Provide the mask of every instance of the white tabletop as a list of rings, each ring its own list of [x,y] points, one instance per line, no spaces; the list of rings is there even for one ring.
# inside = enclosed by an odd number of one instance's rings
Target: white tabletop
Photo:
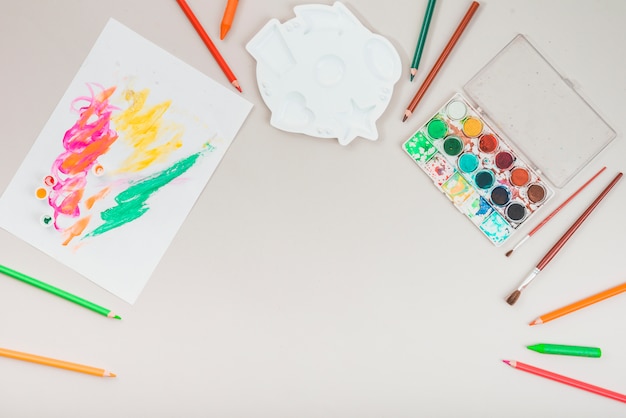
[[[618,296],[547,324],[531,327],[527,323],[540,314],[623,282],[626,184],[618,184],[513,307],[503,301],[617,172],[625,170],[626,58],[626,3],[615,0],[591,1],[485,0],[413,115],[405,124],[402,114],[470,3],[440,0],[436,6],[418,77],[410,84],[408,72],[427,1],[345,1],[345,5],[371,30],[386,37],[398,51],[404,66],[389,106],[377,123],[379,140],[356,139],[350,144],[281,131],[272,127],[255,78],[256,61],[243,47],[271,17],[284,21],[293,17],[293,7],[308,1],[240,1],[234,25],[224,41],[217,36],[225,1],[188,1],[239,79],[245,98],[255,104],[252,112],[135,305],[131,306],[5,231],[0,231],[0,262],[115,310],[124,320],[110,320],[7,277],[0,277],[0,346],[110,369],[118,378],[106,379],[0,358],[0,415],[4,417],[522,417],[624,417],[624,404],[506,367],[501,360],[514,359],[626,394],[626,295]],[[519,32],[526,35],[618,132],[617,139],[570,182],[502,248],[495,247],[451,205],[403,151],[401,144]],[[32,1],[4,1],[0,21],[2,149],[0,156],[0,192],[5,189],[108,19],[112,17],[221,83],[231,86],[174,1]],[[503,253],[603,165],[607,171],[510,257]],[[598,359],[542,355],[526,349],[527,344],[543,343],[601,346],[604,355]]]

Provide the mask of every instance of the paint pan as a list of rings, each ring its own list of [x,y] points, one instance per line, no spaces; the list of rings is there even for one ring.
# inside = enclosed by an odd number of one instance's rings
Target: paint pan
[[[502,245],[514,232],[523,226],[563,187],[574,177],[617,136],[615,130],[572,88],[572,84],[555,69],[523,35],[517,35],[464,86],[464,93],[458,93],[448,100],[409,138],[403,144],[403,149],[432,180],[435,186],[496,246]]]

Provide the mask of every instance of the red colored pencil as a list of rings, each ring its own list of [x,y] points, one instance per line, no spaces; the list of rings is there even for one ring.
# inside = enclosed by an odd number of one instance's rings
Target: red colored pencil
[[[555,209],[542,221],[525,236],[521,241],[505,254],[508,257],[528,239],[533,235],[551,219],[565,206],[577,195],[586,187],[606,169],[606,166],[599,170],[599,171],[580,187],[570,196]]]
[[[616,400],[622,402],[626,403],[626,395],[622,394],[597,386],[574,379],[542,369],[518,361],[510,360],[503,360],[503,362],[514,368],[565,384]]]
[[[185,0],[176,0],[179,5],[209,50],[228,79],[234,87],[241,92],[242,90],[237,79],[204,29]]]
[[[611,182],[598,196],[592,203],[561,237],[548,252],[520,285],[506,300],[509,305],[513,305],[518,299],[522,292],[530,283],[545,267],[561,249],[602,200],[622,177],[623,173],[619,172]]]
[[[433,67],[427,76],[405,111],[403,122],[407,120],[411,116],[417,105],[422,98],[452,50],[465,29],[479,6],[478,1],[473,1],[467,11],[465,15]]]

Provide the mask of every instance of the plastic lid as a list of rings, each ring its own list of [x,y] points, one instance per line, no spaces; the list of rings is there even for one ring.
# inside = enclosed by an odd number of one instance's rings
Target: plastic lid
[[[518,35],[464,86],[465,93],[474,101],[478,108],[513,144],[526,158],[533,168],[557,187],[563,187],[586,165],[616,137],[616,133],[603,119],[573,88],[570,82],[559,74],[555,69],[530,43],[523,35]]]

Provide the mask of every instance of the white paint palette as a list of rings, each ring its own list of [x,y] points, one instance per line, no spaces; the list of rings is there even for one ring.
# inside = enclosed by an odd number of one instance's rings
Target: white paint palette
[[[394,85],[401,75],[401,62],[398,53],[387,39],[368,30],[342,3],[336,2],[332,6],[315,4],[294,7],[295,17],[281,24],[278,20],[272,18],[248,43],[245,48],[257,60],[257,80],[262,98],[272,113],[270,123],[278,129],[323,138],[337,138],[340,145],[347,145],[357,136],[372,140],[378,139],[376,122],[388,105],[392,95]]]

